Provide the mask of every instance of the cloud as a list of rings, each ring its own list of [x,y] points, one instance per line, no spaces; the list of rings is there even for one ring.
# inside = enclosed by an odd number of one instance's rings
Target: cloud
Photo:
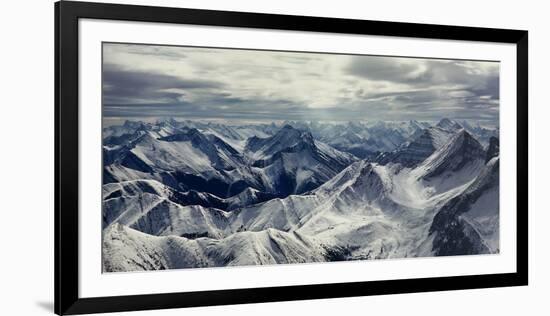
[[[398,61],[394,58],[371,56],[355,56],[347,68],[348,72],[353,75],[376,81],[386,81],[400,83],[405,83],[419,80],[421,75],[419,65],[414,63],[408,62]]]
[[[104,116],[127,116],[138,117],[171,116],[248,119],[362,120],[437,119],[444,116],[458,118],[488,117],[498,120],[499,92],[499,64],[487,62],[368,56],[229,49],[143,45],[104,44],[103,96]]]
[[[439,60],[369,56],[355,56],[347,68],[349,74],[370,80],[377,81],[381,81],[408,86],[410,88],[429,88],[434,89],[443,88],[447,89],[460,88],[474,92],[477,94],[486,93],[494,98],[498,98],[498,63],[489,63],[447,60]]]
[[[110,64],[105,64],[103,71],[103,91],[104,103],[109,104],[126,103],[124,104],[132,103],[157,102],[161,103],[166,102],[173,102],[185,95],[186,91],[200,89],[218,89],[223,86],[218,82],[195,79],[183,79],[173,75],[144,71],[129,70]]]
[[[485,80],[484,84],[477,86],[469,86],[469,90],[474,94],[481,97],[487,96],[494,100],[499,100],[500,92],[500,82],[499,84],[500,79],[498,74],[494,74],[487,77]]]
[[[395,117],[397,112],[402,116],[411,116],[417,118],[435,119],[445,116],[457,118],[472,119],[483,117],[498,120],[499,88],[499,64],[492,62],[481,62],[454,60],[443,60],[363,56],[354,56],[345,70],[352,76],[372,82],[379,82],[383,88],[381,92],[376,89],[362,89],[356,91],[356,97],[372,110],[372,104],[380,103],[385,105],[386,110],[379,109],[378,115],[389,117]]]
[[[157,59],[165,59],[175,61],[188,57],[181,49],[181,47],[171,46],[140,45],[113,44],[107,44],[106,48],[107,47],[112,47],[117,46],[124,49],[125,53],[144,56],[148,56]]]

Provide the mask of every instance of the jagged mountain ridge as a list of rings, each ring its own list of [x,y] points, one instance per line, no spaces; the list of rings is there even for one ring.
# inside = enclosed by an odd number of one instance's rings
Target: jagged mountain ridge
[[[376,157],[374,161],[383,165],[390,163],[398,163],[406,167],[413,167],[426,159],[438,149],[446,143],[453,134],[452,131],[437,126],[424,129],[421,133],[417,133],[417,137],[410,142],[406,142],[402,146],[391,152],[383,153]]]
[[[271,195],[250,186],[224,197],[167,184],[156,178],[128,180],[122,184],[109,183],[104,185],[104,205],[115,205],[104,209],[104,247],[108,254],[103,266],[106,271],[117,271],[253,264],[264,264],[369,259],[415,256],[446,255],[441,249],[452,249],[439,243],[442,233],[433,226],[435,216],[445,218],[440,211],[452,200],[465,194],[488,164],[494,162],[495,146],[486,151],[468,131],[462,128],[451,131],[439,126],[427,126],[423,129],[412,131],[410,135],[418,138],[428,130],[446,130],[450,137],[430,138],[434,149],[423,161],[410,164],[393,161],[384,164],[369,160],[350,159],[349,163],[314,187],[286,196]],[[195,127],[199,137],[221,142],[235,151],[228,150],[250,164],[252,170],[274,167],[279,170],[293,170],[289,165],[309,168],[316,163],[328,161],[327,165],[334,166],[334,154],[341,152],[316,138],[313,132],[286,124],[269,136],[261,137],[254,135],[243,140],[234,140],[241,145],[234,147],[217,135],[204,133]],[[470,214],[461,214],[460,220],[469,223],[466,229],[479,232],[485,223],[498,224],[498,218],[481,216],[479,202]],[[478,234],[488,247],[472,246],[473,252],[498,252],[498,235],[495,242],[494,228]],[[156,141],[175,142],[192,142],[187,133],[193,129],[179,126],[175,134],[158,137]],[[141,252],[144,261],[130,264],[134,251],[136,255]],[[126,258],[116,251],[121,247],[132,249]],[[348,133],[356,133],[361,127],[349,124]],[[112,209],[125,210],[117,215]],[[307,157],[301,165],[295,161]],[[405,141],[399,148],[405,148],[409,141]],[[449,181],[459,174],[459,180]]]
[[[466,189],[463,193],[447,202],[436,215],[430,228],[430,234],[434,235],[433,247],[436,255],[461,255],[494,253],[499,251],[498,240],[499,231],[498,227],[499,211],[498,187],[499,177],[499,159],[498,155],[487,162],[486,166],[475,180]]]
[[[328,180],[356,159],[354,156],[339,151],[325,144],[313,140],[311,134],[286,126],[273,136],[262,138],[252,136],[242,148],[241,152],[214,134],[204,134],[194,127],[176,129],[176,133],[168,136],[156,137],[150,132],[140,130],[127,144],[116,146],[104,146],[104,183],[110,183],[142,179],[154,179],[179,191],[193,191],[206,192],[222,198],[228,198],[249,188],[259,191],[255,202],[274,196],[284,197],[290,194],[298,194],[313,189]],[[265,143],[267,147],[262,150],[254,149],[254,141]]]

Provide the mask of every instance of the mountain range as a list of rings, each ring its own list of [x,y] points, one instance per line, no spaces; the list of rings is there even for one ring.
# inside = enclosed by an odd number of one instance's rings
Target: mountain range
[[[162,120],[153,123],[133,121],[103,128],[103,268],[105,272],[248,265],[499,253],[499,161],[498,128],[444,118],[437,122],[349,122],[345,123],[292,121],[251,124],[247,123]]]

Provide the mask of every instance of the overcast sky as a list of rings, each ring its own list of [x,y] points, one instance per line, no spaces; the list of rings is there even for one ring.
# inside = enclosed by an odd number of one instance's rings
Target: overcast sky
[[[362,56],[224,49],[115,44],[103,44],[103,94],[104,116],[110,118],[156,118],[163,117],[261,120],[437,120],[443,117],[449,118],[497,121],[499,101],[499,63],[369,56]]]

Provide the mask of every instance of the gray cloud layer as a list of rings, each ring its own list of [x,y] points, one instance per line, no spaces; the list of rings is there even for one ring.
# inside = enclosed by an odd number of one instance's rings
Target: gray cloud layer
[[[303,119],[314,120],[405,120],[409,119],[430,120],[446,117],[496,121],[498,117],[499,95],[499,63],[408,58],[279,52],[115,44],[104,44],[103,84],[104,115],[108,117],[163,117],[168,116],[230,119],[265,120]]]

